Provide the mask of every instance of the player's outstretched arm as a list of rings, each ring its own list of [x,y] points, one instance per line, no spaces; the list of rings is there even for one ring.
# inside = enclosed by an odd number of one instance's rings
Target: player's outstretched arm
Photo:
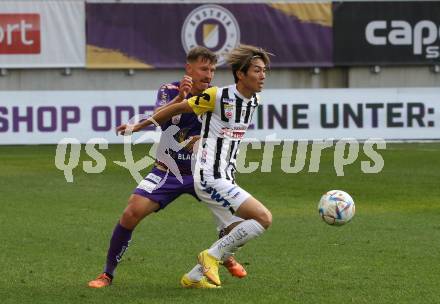
[[[137,132],[150,125],[154,122],[158,123],[159,125],[164,123],[169,120],[174,116],[183,113],[190,113],[194,111],[190,106],[187,101],[182,101],[184,102],[177,103],[166,107],[156,113],[151,117],[145,120],[133,125],[127,124],[123,124],[117,127],[117,133],[123,135],[129,132]]]

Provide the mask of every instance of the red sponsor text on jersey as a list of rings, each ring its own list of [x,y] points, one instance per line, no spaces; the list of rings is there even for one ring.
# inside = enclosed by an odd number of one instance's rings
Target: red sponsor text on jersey
[[[222,128],[221,133],[223,136],[234,139],[239,139],[239,140],[243,139],[244,136],[246,132],[246,129],[238,129]]]

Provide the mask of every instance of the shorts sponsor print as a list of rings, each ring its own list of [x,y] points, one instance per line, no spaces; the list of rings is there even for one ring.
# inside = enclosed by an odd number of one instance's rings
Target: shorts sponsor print
[[[243,219],[234,215],[242,203],[251,196],[249,193],[231,181],[226,179],[213,179],[201,181],[196,177],[194,185],[195,191],[200,200],[205,203],[212,212],[216,221],[219,230],[225,228],[238,221],[242,221]]]

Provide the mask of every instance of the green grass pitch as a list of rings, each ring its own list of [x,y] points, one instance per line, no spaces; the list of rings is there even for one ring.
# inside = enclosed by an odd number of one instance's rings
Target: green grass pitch
[[[306,169],[297,174],[284,174],[280,168],[281,151],[276,149],[272,173],[242,174],[238,176],[239,184],[263,202],[273,213],[273,226],[261,237],[247,244],[237,255],[238,260],[246,265],[249,275],[244,279],[234,279],[222,268],[223,289],[217,290],[187,290],[179,287],[179,278],[195,264],[197,253],[211,244],[216,238],[214,223],[208,209],[188,196],[183,196],[163,211],[146,218],[135,231],[132,243],[117,271],[113,286],[103,290],[90,290],[86,286],[103,268],[110,235],[136,183],[125,169],[112,163],[116,160],[123,160],[122,145],[112,145],[103,152],[107,160],[107,169],[101,174],[85,174],[80,166],[74,170],[74,183],[66,183],[62,172],[54,167],[55,146],[0,146],[0,303],[288,303],[439,303],[440,259],[440,143],[388,144],[386,150],[380,151],[386,164],[380,174],[363,174],[360,169],[360,160],[368,160],[362,153],[356,162],[345,167],[345,177],[337,177],[333,165],[333,153],[331,149],[324,150],[319,173],[308,173]],[[356,214],[352,222],[342,227],[327,226],[318,216],[317,203],[322,193],[335,188],[344,190],[352,195],[356,203]],[[261,160],[261,150],[248,150],[248,160]],[[143,148],[136,149],[136,159],[142,157]],[[82,160],[90,160],[82,147]]]

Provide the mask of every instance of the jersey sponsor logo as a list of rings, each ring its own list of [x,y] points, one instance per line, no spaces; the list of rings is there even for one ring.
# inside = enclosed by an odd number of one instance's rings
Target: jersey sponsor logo
[[[229,119],[231,119],[233,115],[234,109],[234,105],[229,104],[225,104],[224,106],[225,116]]]
[[[219,58],[218,65],[221,65],[225,63],[225,59],[224,55],[237,46],[240,42],[240,29],[237,21],[232,13],[221,5],[207,4],[205,5],[201,5],[190,12],[184,22],[181,33],[182,44],[186,52],[197,46],[203,46],[208,48],[217,54]]]
[[[224,111],[226,118],[231,119],[233,115],[234,111],[235,105],[236,100],[232,98],[223,98],[222,101],[224,109]]]
[[[190,160],[194,159],[194,155],[193,157],[194,154],[182,154],[178,153],[177,155],[177,159],[180,160]]]
[[[168,95],[169,97],[167,90],[167,84],[166,86],[165,84],[161,86],[159,91],[158,102],[159,106],[161,106],[165,105],[168,101]]]
[[[168,94],[164,92],[162,93],[161,94],[159,100],[159,105],[162,105],[160,106],[167,104],[168,100]]]
[[[205,148],[204,150],[203,148],[201,158],[201,162],[202,164],[206,163],[207,159],[207,156],[208,152]]]
[[[222,136],[226,138],[235,139],[243,139],[246,132],[246,129],[238,128],[234,129],[228,128],[222,128],[220,134]]]

